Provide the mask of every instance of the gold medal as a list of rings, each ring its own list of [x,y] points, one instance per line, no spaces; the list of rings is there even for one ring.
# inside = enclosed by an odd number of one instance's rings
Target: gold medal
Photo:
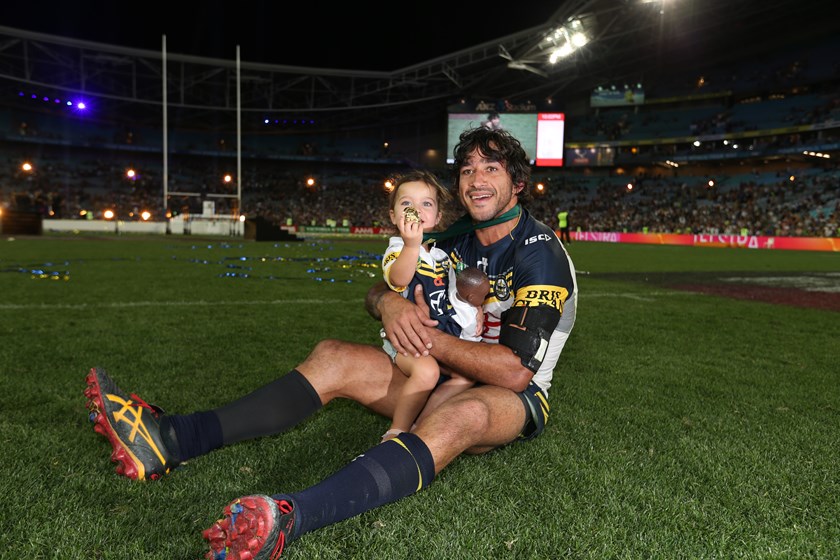
[[[403,211],[407,222],[415,222],[419,223],[422,221],[419,213],[417,209],[413,206],[405,207]]]

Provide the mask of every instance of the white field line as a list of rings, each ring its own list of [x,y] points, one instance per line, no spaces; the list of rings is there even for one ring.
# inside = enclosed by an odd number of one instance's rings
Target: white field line
[[[647,302],[652,301],[659,297],[666,297],[684,295],[701,295],[697,293],[682,291],[651,291],[653,292],[637,293],[639,294],[606,292],[602,293],[596,292],[585,292],[578,297],[585,300],[591,298],[616,298]]]
[[[177,306],[186,307],[235,306],[258,305],[335,305],[347,303],[363,303],[363,299],[291,299],[287,300],[263,300],[241,301],[208,301],[204,300],[188,301],[151,301],[66,304],[0,304],[0,310],[62,310],[107,309],[149,307],[166,307]]]

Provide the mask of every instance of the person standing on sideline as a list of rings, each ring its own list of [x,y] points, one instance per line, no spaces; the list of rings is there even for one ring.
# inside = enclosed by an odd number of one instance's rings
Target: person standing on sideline
[[[571,241],[569,227],[569,211],[564,210],[557,213],[558,223],[558,227],[560,231],[560,238],[562,243],[567,244],[571,244]]]

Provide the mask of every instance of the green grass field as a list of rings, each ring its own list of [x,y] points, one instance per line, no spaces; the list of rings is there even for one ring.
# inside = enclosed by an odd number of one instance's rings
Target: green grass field
[[[542,437],[479,457],[460,457],[429,488],[409,498],[309,534],[290,545],[283,556],[290,559],[731,559],[840,559],[840,349],[837,313],[673,291],[614,273],[709,271],[839,271],[837,254],[576,243],[569,247],[579,272],[580,298],[577,324],[558,366],[550,395],[551,419]],[[324,240],[290,244],[180,238],[89,238],[49,235],[40,238],[0,239],[0,433],[2,443],[0,558],[196,560],[206,551],[201,535],[231,499],[244,494],[295,491],[317,482],[378,441],[388,422],[350,402],[335,402],[306,423],[282,435],[234,445],[189,462],[159,482],[134,482],[114,474],[108,442],[93,432],[85,407],[84,378],[91,366],[104,366],[124,389],[176,413],[219,406],[290,370],[318,340],[328,336],[378,345],[378,326],[362,309],[363,294],[379,275],[378,258],[386,240]]]

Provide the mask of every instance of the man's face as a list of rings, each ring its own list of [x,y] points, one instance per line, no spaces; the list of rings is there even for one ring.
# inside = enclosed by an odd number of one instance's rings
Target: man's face
[[[476,149],[468,157],[459,171],[459,197],[462,204],[475,221],[486,221],[502,214],[513,207],[519,198],[515,195],[521,188],[513,184],[510,175],[500,162],[489,159]]]

